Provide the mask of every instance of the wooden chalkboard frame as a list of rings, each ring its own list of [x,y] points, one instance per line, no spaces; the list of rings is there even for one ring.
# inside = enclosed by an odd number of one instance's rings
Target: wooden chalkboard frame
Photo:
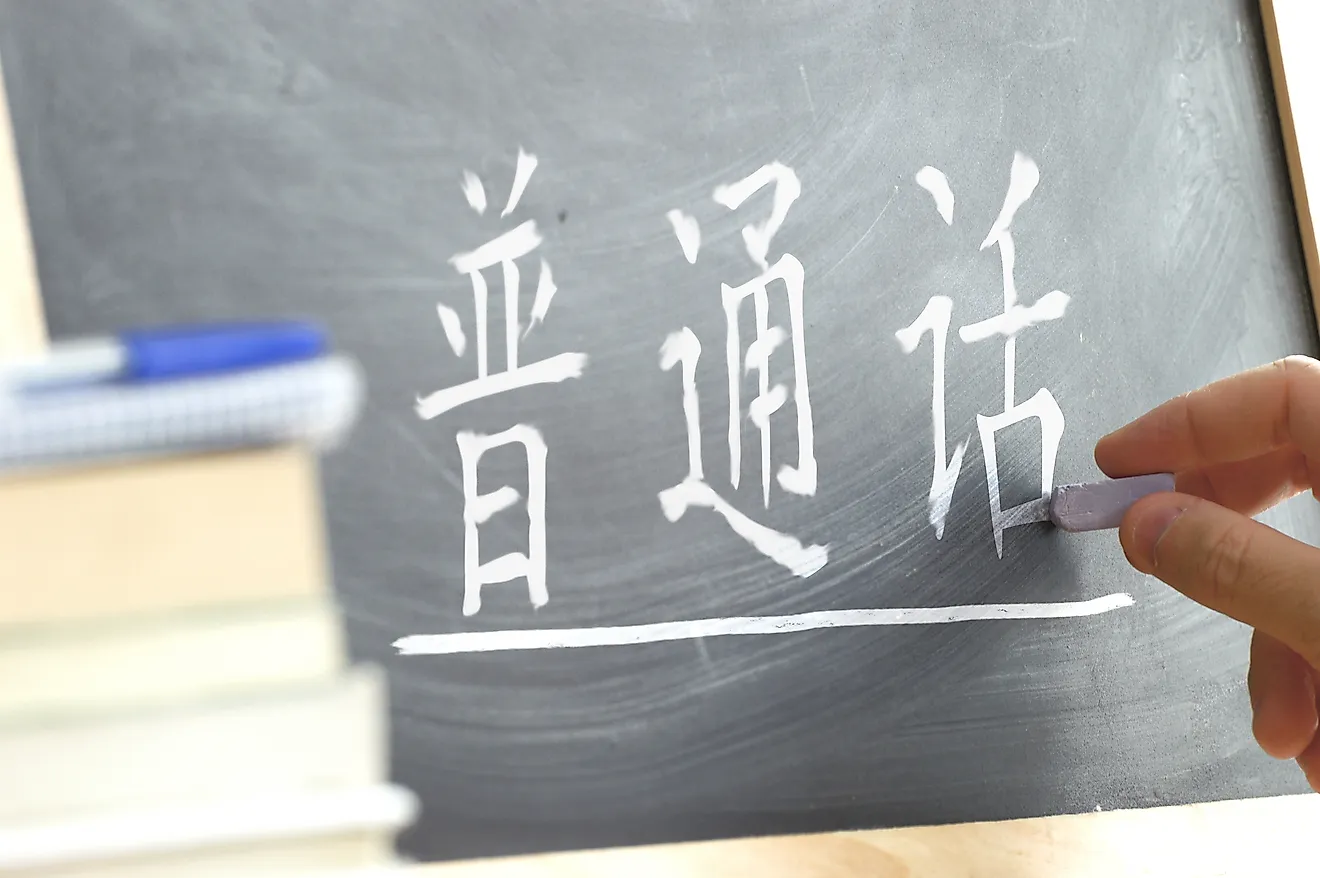
[[[438,878],[500,878],[613,875],[655,871],[673,875],[755,874],[768,877],[807,874],[881,877],[918,875],[930,878],[990,874],[1085,877],[1120,875],[1202,876],[1280,874],[1315,857],[1312,835],[1320,820],[1320,796],[1304,795],[999,822],[693,843],[412,867],[408,872]],[[1308,182],[1320,180],[1320,93],[1302,91],[1302,84],[1320,81],[1320,59],[1311,48],[1320,36],[1320,6],[1313,0],[1260,0],[1282,133],[1313,305],[1320,313],[1320,259],[1312,203],[1320,198],[1320,181],[1308,190]],[[34,353],[46,346],[47,334],[10,115],[0,72],[0,295],[0,359]]]
[[[1308,280],[1315,309],[1320,314],[1320,253],[1317,246],[1313,201],[1320,198],[1320,100],[1313,89],[1320,83],[1320,57],[1315,54],[1313,42],[1320,33],[1320,5],[1306,0],[1260,0],[1264,29],[1287,164]]]

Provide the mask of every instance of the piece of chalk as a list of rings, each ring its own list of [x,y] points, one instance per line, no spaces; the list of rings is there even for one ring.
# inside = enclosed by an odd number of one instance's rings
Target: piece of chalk
[[[1067,485],[1054,488],[1049,507],[1049,519],[1063,531],[1078,532],[1117,528],[1126,512],[1137,500],[1154,493],[1173,491],[1175,480],[1172,474],[1162,473],[1084,484]]]

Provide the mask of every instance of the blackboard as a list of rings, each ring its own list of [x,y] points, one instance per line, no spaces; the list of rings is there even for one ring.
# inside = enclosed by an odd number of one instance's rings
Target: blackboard
[[[145,322],[277,315],[315,316],[365,365],[370,401],[350,442],[324,464],[334,570],[356,657],[385,665],[391,685],[395,778],[420,794],[425,812],[403,848],[426,859],[727,836],[1019,817],[1304,791],[1301,774],[1254,748],[1244,683],[1248,632],[1130,570],[1112,533],[1067,536],[1030,520],[1043,485],[1098,478],[1089,450],[1097,437],[1169,396],[1281,355],[1317,351],[1257,13],[1250,0],[759,3],[251,2],[8,2],[0,6],[0,40],[46,308],[56,338]],[[1320,537],[1320,515],[1301,499],[1265,519],[1302,539]],[[996,537],[988,472],[996,474],[1000,508],[1026,510]],[[928,500],[937,478],[952,484],[946,515]],[[508,283],[517,282],[516,321],[505,315]],[[477,322],[477,286],[487,288],[484,330]]]

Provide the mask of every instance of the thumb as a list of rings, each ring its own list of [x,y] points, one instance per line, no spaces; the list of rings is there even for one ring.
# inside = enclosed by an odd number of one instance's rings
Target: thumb
[[[1210,501],[1178,493],[1160,493],[1143,498],[1128,511],[1120,525],[1120,542],[1130,563],[1141,572],[1153,575],[1198,603],[1276,637],[1316,668],[1320,670],[1320,550]]]

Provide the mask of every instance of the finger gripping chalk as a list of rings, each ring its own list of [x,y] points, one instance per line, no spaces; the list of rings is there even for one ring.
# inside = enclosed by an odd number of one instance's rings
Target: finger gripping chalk
[[[1128,508],[1140,499],[1154,493],[1174,491],[1175,482],[1173,474],[1162,473],[1092,483],[1060,486],[1053,489],[1049,510],[1050,520],[1063,531],[1078,532],[1117,528]]]

